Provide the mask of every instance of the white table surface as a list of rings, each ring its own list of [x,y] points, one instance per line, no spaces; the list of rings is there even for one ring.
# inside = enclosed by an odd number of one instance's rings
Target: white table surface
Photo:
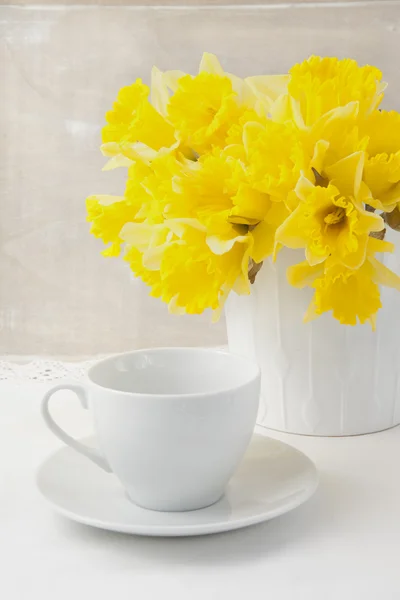
[[[5,600],[129,599],[142,600],[170,599],[179,600],[238,600],[256,598],[276,600],[400,600],[400,428],[368,436],[336,439],[290,436],[261,430],[302,450],[314,460],[320,472],[320,487],[314,497],[301,507],[270,522],[234,532],[202,537],[168,539],[144,538],[108,532],[73,523],[53,513],[35,489],[34,474],[41,461],[61,444],[44,428],[39,415],[40,397],[50,384],[17,384],[1,382],[0,388],[0,597]],[[60,423],[77,437],[91,432],[88,416],[67,392],[54,402],[54,412]]]

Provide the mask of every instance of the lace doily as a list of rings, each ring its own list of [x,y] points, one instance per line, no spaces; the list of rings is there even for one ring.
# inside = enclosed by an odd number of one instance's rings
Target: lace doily
[[[42,383],[65,379],[72,380],[82,380],[91,366],[97,362],[112,355],[101,355],[88,359],[76,361],[71,360],[67,361],[51,359],[34,358],[30,360],[16,357],[15,361],[8,358],[0,355],[0,382],[9,382],[22,384],[28,382],[33,382]],[[216,346],[215,349],[227,350],[227,346]]]
[[[0,360],[0,381],[11,381],[15,383],[34,382],[42,383],[62,379],[82,380],[90,366],[99,360],[99,358],[77,362],[68,362],[52,360],[40,359],[33,360],[27,363],[10,362],[5,360]]]

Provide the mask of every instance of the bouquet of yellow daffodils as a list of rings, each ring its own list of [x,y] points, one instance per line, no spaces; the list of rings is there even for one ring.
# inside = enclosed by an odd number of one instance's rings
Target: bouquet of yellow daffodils
[[[283,75],[241,78],[225,72],[214,55],[204,53],[197,76],[153,68],[150,89],[140,79],[119,91],[102,132],[102,153],[110,159],[104,169],[127,168],[125,196],[94,195],[87,199],[88,220],[92,223],[91,232],[108,246],[103,254],[117,257],[124,246],[124,257],[135,274],[151,287],[151,294],[164,300],[172,313],[200,313],[210,307],[217,317],[230,291],[247,295],[264,260],[275,260],[282,248],[297,249],[287,275],[289,284],[298,288],[308,286],[316,290],[304,320],[309,320],[329,310],[343,325],[370,322],[374,328],[377,311],[381,306],[379,285],[400,289],[400,278],[378,260],[377,254],[393,251],[393,245],[384,240],[385,226],[400,227],[400,113],[379,110],[385,87],[380,70],[372,66],[360,66],[353,60],[312,56]],[[301,250],[304,259],[298,263]]]

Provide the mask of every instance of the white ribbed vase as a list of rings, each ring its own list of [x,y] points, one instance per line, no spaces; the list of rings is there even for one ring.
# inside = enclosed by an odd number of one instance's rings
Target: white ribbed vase
[[[298,290],[288,285],[286,278],[286,266],[296,263],[296,253],[283,249],[275,265],[267,260],[258,274],[250,296],[230,295],[226,307],[226,315],[229,349],[233,352],[252,357],[259,363],[262,371],[262,388],[258,423],[266,427],[287,432],[310,435],[335,436],[363,434],[385,429],[400,423],[400,292],[386,288],[382,289],[383,308],[379,311],[376,331],[372,332],[370,325],[342,326],[328,313],[311,323],[305,325],[302,320],[312,295],[310,289]],[[400,255],[385,256],[385,263],[396,272],[400,272]]]

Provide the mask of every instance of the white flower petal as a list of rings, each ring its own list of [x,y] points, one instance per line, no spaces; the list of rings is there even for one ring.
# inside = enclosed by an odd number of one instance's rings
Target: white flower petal
[[[200,64],[199,69],[199,73],[204,72],[224,76],[225,74],[223,69],[217,57],[213,54],[204,51]]]
[[[175,295],[170,301],[168,305],[168,310],[171,314],[178,315],[182,315],[186,314],[186,309],[183,307],[178,305],[177,302],[178,295]]]
[[[133,161],[122,154],[119,154],[114,156],[106,163],[102,169],[102,171],[107,171],[112,170],[116,168],[129,168],[132,164]]]
[[[186,75],[187,74],[183,72],[178,70],[171,70],[163,73],[163,77],[164,83],[172,92],[176,91],[178,87],[178,83],[180,78]]]
[[[170,96],[163,74],[164,73],[154,66],[151,73],[151,102],[154,107],[159,113],[165,117],[167,114],[167,107],[169,102]]]

